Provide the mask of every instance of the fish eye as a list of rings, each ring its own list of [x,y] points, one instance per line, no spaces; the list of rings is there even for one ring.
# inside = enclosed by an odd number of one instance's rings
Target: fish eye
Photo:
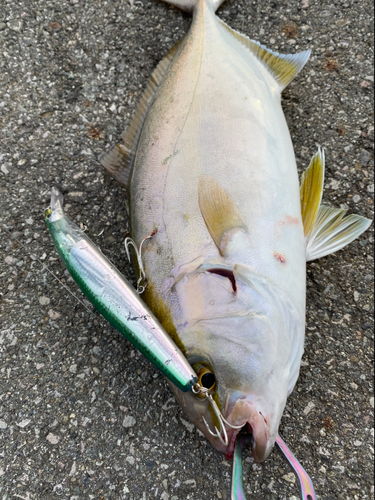
[[[216,378],[213,372],[207,368],[203,367],[199,370],[198,375],[198,384],[207,389],[212,390],[213,390],[216,384]]]
[[[204,387],[208,389],[212,389],[214,386],[216,382],[216,379],[214,374],[210,372],[205,372],[207,373],[204,373],[200,380],[201,382],[202,387]]]

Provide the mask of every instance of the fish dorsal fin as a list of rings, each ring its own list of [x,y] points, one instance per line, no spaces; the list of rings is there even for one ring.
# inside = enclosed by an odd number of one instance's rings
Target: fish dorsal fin
[[[324,150],[320,149],[312,158],[309,166],[302,175],[300,190],[301,206],[301,212],[305,236],[308,237],[312,231],[319,209],[322,198],[324,181],[325,163],[325,159]]]
[[[332,208],[321,205],[323,190],[325,163],[324,151],[319,149],[312,159],[309,166],[304,173],[302,177],[300,190],[301,200],[301,209],[306,241],[306,261],[314,260],[335,252],[341,249],[354,240],[361,234],[371,225],[372,221],[364,217],[352,214],[346,217],[346,210]]]
[[[372,222],[371,220],[364,217],[353,214],[346,216],[346,210],[332,208],[321,205],[312,231],[307,239],[306,256],[306,261],[311,261],[325,256],[338,251],[353,241],[369,228]]]
[[[263,45],[234,30],[224,22],[220,21],[223,27],[224,27],[241,43],[246,47],[265,65],[276,81],[279,86],[280,90],[283,90],[295,77],[303,68],[310,56],[311,52],[310,50],[305,51],[295,54],[287,54],[289,55],[280,54],[269,49]]]
[[[148,84],[142,96],[135,114],[131,123],[122,135],[123,143],[115,144],[108,152],[104,152],[99,156],[99,160],[106,170],[122,185],[127,186],[129,180],[131,169],[133,163],[138,142],[146,116],[155,95],[178,49],[184,38],[184,36],[171,50],[163,60],[158,65],[152,74]]]
[[[224,254],[232,232],[239,229],[245,230],[245,225],[237,207],[235,203],[228,193],[223,189],[213,176],[209,175],[202,175],[199,180],[198,189],[199,205],[201,213],[210,234],[221,254]]]

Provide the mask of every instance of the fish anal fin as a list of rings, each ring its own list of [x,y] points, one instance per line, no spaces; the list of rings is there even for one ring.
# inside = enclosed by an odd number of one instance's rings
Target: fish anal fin
[[[315,221],[317,217],[322,198],[324,181],[325,159],[324,150],[320,149],[312,158],[309,166],[302,175],[300,188],[301,208],[302,219],[303,223],[305,236],[308,237],[313,230]]]
[[[184,36],[171,50],[163,60],[158,65],[151,75],[149,82],[142,96],[139,104],[132,121],[128,127],[122,135],[123,144],[117,144],[111,148],[108,152],[104,152],[99,156],[99,160],[109,173],[121,184],[127,186],[136,151],[144,122],[155,95],[178,49],[184,38]]]
[[[246,228],[241,215],[234,201],[230,196],[220,185],[213,176],[207,175],[202,175],[199,180],[198,189],[199,205],[201,213],[207,228],[211,236],[222,255],[224,255],[227,247],[234,233],[240,230],[245,232]]]
[[[248,48],[269,71],[277,82],[280,90],[283,90],[297,75],[303,68],[310,57],[311,51],[309,50],[294,54],[290,54],[286,55],[277,53],[263,45],[234,30],[224,22],[220,21],[223,27],[224,27],[243,45]]]
[[[332,208],[321,205],[318,212],[313,229],[307,239],[306,256],[306,260],[310,261],[321,258],[325,256],[338,251],[353,241],[369,228],[372,222],[371,220],[361,216],[353,214],[346,216],[346,210]]]
[[[325,162],[324,151],[319,149],[312,159],[309,166],[302,176],[300,189],[302,218],[303,222],[306,241],[306,260],[309,261],[320,258],[338,251],[354,240],[367,229],[371,225],[372,221],[364,217],[353,214],[346,216],[346,210],[331,208],[321,204],[323,191]]]

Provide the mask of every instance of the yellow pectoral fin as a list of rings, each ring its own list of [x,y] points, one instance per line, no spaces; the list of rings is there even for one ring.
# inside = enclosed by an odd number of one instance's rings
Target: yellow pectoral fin
[[[213,176],[207,175],[202,175],[199,180],[198,190],[200,211],[210,234],[221,254],[224,255],[230,235],[233,231],[238,229],[245,230],[246,228],[241,215],[234,201],[230,196],[220,185]]]
[[[320,148],[312,159],[309,166],[303,174],[302,176],[300,189],[301,207],[302,218],[305,236],[308,237],[312,231],[317,217],[320,205],[322,199],[324,179],[325,161],[324,151]]]

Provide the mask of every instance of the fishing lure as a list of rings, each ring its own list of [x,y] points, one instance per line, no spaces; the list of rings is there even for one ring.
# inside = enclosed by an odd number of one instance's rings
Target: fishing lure
[[[152,313],[143,302],[133,287],[75,223],[71,221],[63,212],[63,196],[53,187],[51,199],[51,205],[45,212],[45,219],[52,238],[61,258],[73,278],[82,291],[99,312],[165,375],[172,383],[183,391],[188,391],[197,383],[197,376],[181,352]]]

